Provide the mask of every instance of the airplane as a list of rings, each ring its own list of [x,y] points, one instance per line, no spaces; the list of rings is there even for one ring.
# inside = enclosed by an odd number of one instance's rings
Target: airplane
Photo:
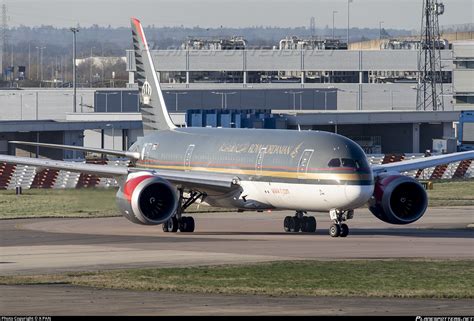
[[[132,18],[131,24],[143,123],[144,135],[125,151],[41,143],[14,141],[10,143],[98,153],[129,158],[132,163],[130,167],[76,163],[71,162],[0,155],[0,162],[19,164],[94,174],[99,176],[116,178],[120,186],[116,196],[117,205],[124,217],[134,223],[146,225],[162,225],[164,232],[194,232],[196,223],[192,217],[183,215],[190,205],[197,202],[213,206],[237,209],[241,211],[292,210],[296,215],[284,217],[283,227],[286,232],[316,232],[316,220],[314,216],[308,216],[308,212],[329,212],[332,223],[328,234],[333,237],[346,237],[349,233],[349,226],[345,222],[353,218],[355,209],[367,205],[372,213],[379,219],[390,224],[410,224],[421,218],[427,209],[428,199],[425,189],[416,179],[400,174],[406,171],[425,168],[474,158],[474,151],[463,152],[371,166],[362,148],[355,142],[343,136],[331,132],[258,129],[219,128],[179,128],[172,122],[167,110],[143,28],[139,20]]]

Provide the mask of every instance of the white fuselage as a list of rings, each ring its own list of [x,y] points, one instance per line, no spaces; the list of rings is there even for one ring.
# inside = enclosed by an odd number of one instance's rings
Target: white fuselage
[[[214,206],[233,207],[253,209],[286,209],[307,211],[326,212],[333,209],[345,210],[358,208],[367,203],[373,193],[374,185],[337,185],[297,184],[293,183],[242,181],[241,184],[242,189],[240,193],[226,194],[219,196],[208,197],[205,202]]]

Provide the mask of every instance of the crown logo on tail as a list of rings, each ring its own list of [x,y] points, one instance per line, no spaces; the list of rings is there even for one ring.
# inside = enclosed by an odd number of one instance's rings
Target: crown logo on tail
[[[152,92],[152,88],[149,82],[147,81],[145,81],[142,86],[141,94],[142,98],[143,104],[147,105],[151,104],[150,103]]]

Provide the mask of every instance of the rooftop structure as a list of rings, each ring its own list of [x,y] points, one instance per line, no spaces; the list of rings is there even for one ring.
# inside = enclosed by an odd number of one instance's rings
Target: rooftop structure
[[[303,39],[296,36],[291,36],[280,40],[279,45],[279,50],[347,50],[348,48],[347,43],[342,41],[338,39],[316,39],[318,38]]]
[[[246,49],[247,45],[247,41],[243,37],[239,36],[233,36],[229,38],[217,38],[213,39],[195,38],[189,38],[182,44],[181,48],[188,50],[241,50]]]

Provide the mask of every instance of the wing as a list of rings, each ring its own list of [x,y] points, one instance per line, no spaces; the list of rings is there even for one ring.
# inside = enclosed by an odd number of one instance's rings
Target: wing
[[[229,189],[237,184],[239,180],[235,177],[227,175],[198,173],[192,172],[158,170],[135,167],[126,167],[107,165],[100,165],[74,162],[60,161],[47,159],[20,157],[4,155],[0,155],[0,162],[33,166],[37,167],[61,170],[91,174],[104,177],[122,178],[133,172],[148,172],[168,180],[175,185],[181,185],[188,188],[209,188],[218,190]]]
[[[386,172],[402,172],[407,171],[427,168],[450,163],[465,160],[474,159],[474,151],[469,151],[465,152],[455,153],[428,157],[424,158],[403,161],[385,164],[371,166],[375,176],[379,175]]]
[[[19,141],[11,141],[8,143],[14,144],[32,146],[44,147],[58,149],[69,150],[73,150],[87,152],[91,152],[103,154],[129,158],[134,159],[139,159],[141,154],[137,152],[123,151],[111,150],[107,149],[93,148],[77,146],[65,145],[54,144],[42,143],[31,142]]]
[[[115,177],[126,176],[129,172],[127,167],[123,167],[106,165],[100,165],[83,163],[62,161],[39,158],[17,157],[16,156],[0,155],[0,162],[33,166],[37,167],[61,170],[91,174],[106,177]]]

